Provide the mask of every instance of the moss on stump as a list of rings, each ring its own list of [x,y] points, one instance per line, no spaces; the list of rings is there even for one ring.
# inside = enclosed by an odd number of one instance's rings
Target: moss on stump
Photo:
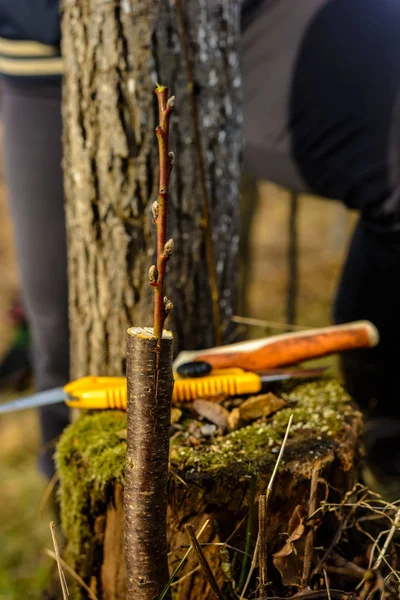
[[[211,522],[200,541],[212,544],[206,547],[207,556],[222,585],[229,587],[232,576],[237,579],[237,570],[242,560],[240,553],[229,551],[229,556],[216,544],[230,539],[230,545],[243,550],[246,518],[251,497],[251,479],[257,477],[257,494],[263,492],[269,480],[289,418],[293,413],[293,425],[275,484],[269,509],[268,535],[271,550],[279,546],[293,510],[298,504],[307,505],[311,473],[317,464],[326,481],[338,492],[349,489],[354,481],[361,416],[340,384],[333,380],[324,380],[287,388],[281,395],[288,401],[288,405],[267,420],[257,422],[226,435],[210,439],[209,443],[200,447],[188,447],[184,430],[175,434],[171,440],[168,523],[171,569],[176,566],[188,541],[183,525],[190,520],[197,531],[207,518]],[[62,524],[67,540],[65,559],[93,590],[99,600],[125,599],[125,577],[123,551],[123,520],[122,497],[126,443],[126,415],[116,411],[103,411],[84,415],[65,431],[58,446],[57,457],[60,485]],[[201,573],[195,572],[175,587],[175,597],[184,600],[213,598]],[[197,564],[193,556],[187,563],[181,574],[189,572]],[[71,598],[88,598],[87,593],[76,587]]]

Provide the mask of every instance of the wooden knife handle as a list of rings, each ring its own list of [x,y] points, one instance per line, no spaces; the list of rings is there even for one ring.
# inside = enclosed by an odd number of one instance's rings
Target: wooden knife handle
[[[359,321],[351,323],[301,332],[290,333],[266,338],[265,343],[257,349],[232,351],[228,346],[226,352],[220,347],[217,352],[204,353],[196,356],[196,360],[208,361],[214,369],[237,367],[251,371],[259,371],[288,365],[352,349],[373,347],[379,343],[379,333],[373,324],[367,321]]]

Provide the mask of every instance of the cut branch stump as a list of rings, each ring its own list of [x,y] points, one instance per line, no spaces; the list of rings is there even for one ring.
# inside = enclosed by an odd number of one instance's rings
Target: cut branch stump
[[[308,508],[312,473],[317,469],[330,488],[330,500],[338,501],[345,491],[350,490],[358,474],[358,450],[361,416],[337,381],[324,380],[287,388],[282,394],[289,404],[273,416],[196,447],[190,445],[190,434],[183,429],[171,437],[170,472],[168,487],[168,539],[170,573],[176,567],[189,545],[185,524],[189,522],[197,533],[208,518],[209,524],[200,538],[204,552],[219,585],[224,593],[230,588],[232,576],[238,582],[246,540],[247,518],[250,502],[256,504],[259,493],[265,493],[290,414],[294,415],[292,429],[269,501],[267,520],[268,552],[269,556],[283,545],[290,518],[298,505]],[[126,415],[120,412],[101,411],[84,415],[65,432],[58,448],[58,458],[63,527],[67,540],[65,559],[93,590],[99,600],[126,600],[126,588],[123,552],[123,493],[126,444]],[[174,600],[212,600],[213,594],[198,565],[197,559],[193,551],[178,576],[180,582],[173,587]],[[87,598],[86,591],[76,588],[73,599]],[[254,513],[252,554],[257,532],[257,515]],[[257,480],[254,496],[254,476]]]

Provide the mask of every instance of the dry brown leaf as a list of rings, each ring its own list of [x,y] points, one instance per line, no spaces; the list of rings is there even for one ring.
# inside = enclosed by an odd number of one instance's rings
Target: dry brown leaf
[[[173,424],[177,423],[180,419],[182,415],[182,411],[178,408],[174,407],[172,408],[171,409],[171,424]]]
[[[222,406],[213,402],[206,400],[199,399],[199,400],[194,401],[193,406],[196,412],[201,416],[205,418],[219,427],[224,430],[228,429],[229,411]]]
[[[254,396],[249,398],[242,403],[239,408],[241,419],[248,421],[255,420],[262,417],[266,417],[286,406],[286,401],[271,392],[270,393]]]
[[[239,408],[234,408],[233,410],[229,412],[228,423],[228,427],[229,431],[234,431],[238,429],[239,429],[241,421],[241,417]]]
[[[289,536],[281,549],[273,555],[273,561],[274,565],[281,574],[283,585],[301,586],[302,567],[304,552],[306,525],[305,527],[306,512],[301,506],[297,506],[294,511],[289,523]]]

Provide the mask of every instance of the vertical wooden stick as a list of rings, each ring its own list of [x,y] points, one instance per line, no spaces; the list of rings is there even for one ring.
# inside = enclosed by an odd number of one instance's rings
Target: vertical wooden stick
[[[259,541],[259,573],[260,591],[260,595],[263,596],[267,594],[267,537],[266,524],[267,508],[266,495],[260,495],[259,498]]]
[[[302,580],[302,586],[305,587],[308,585],[311,573],[314,538],[314,530],[312,522],[310,528],[307,534],[305,543],[304,558]],[[316,509],[317,492],[319,473],[319,468],[315,465],[312,474],[310,490],[309,511],[309,518],[313,515]]]
[[[127,374],[128,396],[127,419],[128,417],[124,504],[125,518],[125,548],[128,600],[153,600],[159,596],[168,581],[166,526],[170,415],[170,408],[173,386],[172,361],[172,333],[164,331],[159,354],[158,377],[156,385],[156,368],[158,339],[150,329],[130,328],[127,335]]]

